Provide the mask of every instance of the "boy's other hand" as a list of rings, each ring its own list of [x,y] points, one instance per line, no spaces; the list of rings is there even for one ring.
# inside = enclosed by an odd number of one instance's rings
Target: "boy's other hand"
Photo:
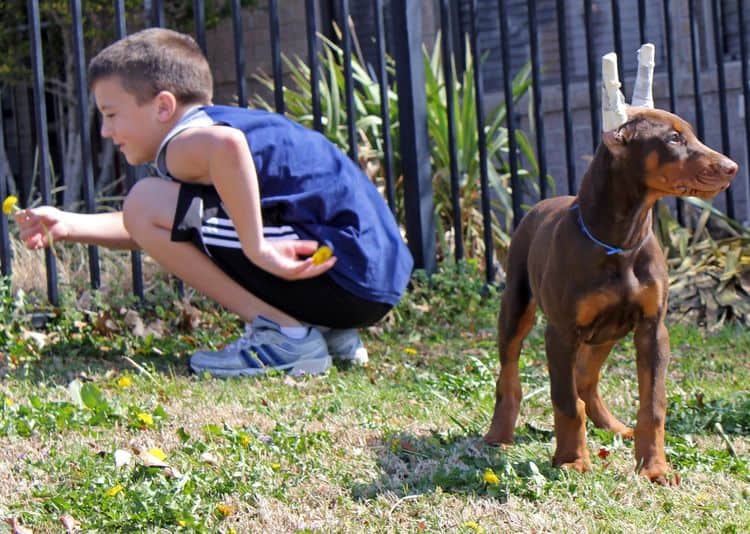
[[[336,262],[336,258],[332,257],[318,265],[314,265],[311,256],[317,250],[318,242],[306,240],[275,240],[273,241],[265,241],[265,246],[261,247],[262,253],[256,262],[259,267],[283,279],[292,280],[311,278],[322,274],[331,268]]]
[[[19,229],[19,238],[23,241],[27,248],[37,249],[49,246],[51,242],[68,239],[70,232],[70,225],[66,221],[65,212],[51,206],[44,206],[40,207],[22,210],[13,215]]]

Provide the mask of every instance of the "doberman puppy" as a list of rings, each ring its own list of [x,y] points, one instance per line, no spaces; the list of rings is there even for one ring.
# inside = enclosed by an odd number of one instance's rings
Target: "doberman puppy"
[[[522,397],[518,363],[522,342],[532,327],[536,306],[547,316],[545,340],[550,379],[556,443],[553,465],[584,471],[590,466],[585,427],[587,414],[595,425],[635,440],[635,457],[640,474],[665,485],[668,466],[664,450],[664,431],[666,407],[665,376],[670,353],[668,333],[663,323],[667,308],[668,274],[665,258],[652,232],[652,207],[658,198],[671,195],[709,198],[726,189],[738,170],[735,162],[701,143],[684,120],[666,111],[631,106],[626,124],[605,134],[582,181],[578,195],[552,198],[540,202],[524,217],[513,236],[508,255],[507,280],[498,321],[501,369],[496,388],[496,401],[492,422],[484,440],[492,444],[511,443]],[[598,392],[599,372],[614,343],[634,330],[640,405],[634,432],[611,414]]]

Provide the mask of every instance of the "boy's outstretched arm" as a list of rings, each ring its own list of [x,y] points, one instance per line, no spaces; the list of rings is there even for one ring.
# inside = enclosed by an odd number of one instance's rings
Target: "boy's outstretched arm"
[[[67,241],[98,245],[111,248],[130,249],[138,248],[137,244],[133,241],[123,225],[122,212],[110,212],[91,214],[85,214],[64,211],[51,206],[42,206],[20,211],[15,214],[14,218],[19,228],[19,237],[28,248],[35,249],[46,247],[53,241]]]
[[[241,131],[225,126],[212,126],[186,130],[171,141],[167,150],[167,166],[173,176],[183,181],[207,184],[215,187],[236,228],[244,253],[254,264],[275,275],[289,280],[315,277],[330,269],[336,262],[335,256],[316,266],[308,256],[313,253],[317,244],[306,241],[286,241],[282,244],[269,242],[264,238],[258,179],[246,138]]]

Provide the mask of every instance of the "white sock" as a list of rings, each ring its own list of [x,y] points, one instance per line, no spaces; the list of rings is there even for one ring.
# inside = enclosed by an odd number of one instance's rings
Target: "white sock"
[[[305,326],[281,326],[280,329],[281,333],[290,338],[295,339],[301,339],[307,336],[309,331],[309,327]]]

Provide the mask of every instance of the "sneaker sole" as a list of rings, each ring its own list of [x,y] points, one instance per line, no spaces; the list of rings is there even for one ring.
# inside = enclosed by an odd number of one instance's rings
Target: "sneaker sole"
[[[225,369],[203,368],[190,364],[191,370],[197,374],[207,372],[214,377],[221,378],[253,376],[260,376],[266,374],[270,369],[287,372],[293,376],[297,376],[305,374],[315,375],[325,373],[332,365],[332,359],[329,354],[324,358],[318,358],[306,360],[302,360],[285,366],[279,366],[271,368],[257,368]]]
[[[344,362],[349,362],[355,365],[362,365],[366,364],[369,360],[368,351],[362,346],[361,346],[355,350],[353,354],[349,353],[338,355],[334,354],[333,357],[336,360]]]

